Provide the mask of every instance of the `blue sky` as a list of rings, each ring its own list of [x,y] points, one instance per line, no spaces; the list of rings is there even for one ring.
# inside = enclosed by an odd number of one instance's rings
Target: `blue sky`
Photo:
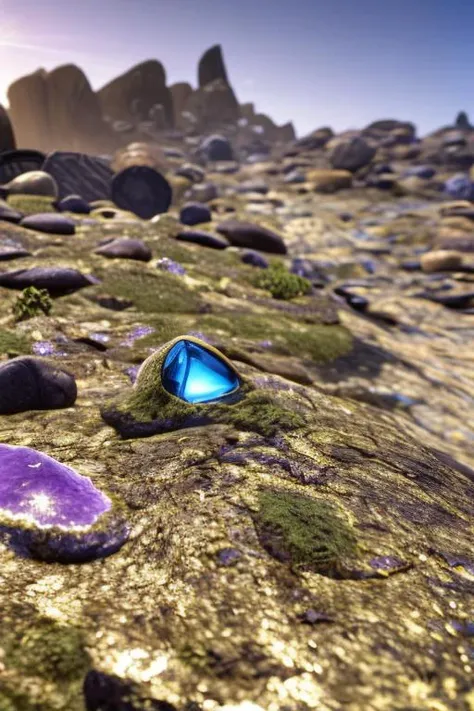
[[[415,121],[422,135],[452,121],[459,110],[464,109],[474,117],[474,94],[471,77],[474,60],[474,4],[463,0],[397,0],[396,4],[380,0],[85,0],[0,0],[0,101],[5,102],[7,86],[18,77],[42,66],[48,69],[64,63],[77,63],[86,73],[95,89],[142,60],[156,58],[163,62],[169,83],[186,80],[196,86],[197,61],[205,49],[216,43],[222,44],[228,73],[240,102],[254,101],[256,108],[280,123],[292,120],[299,135],[326,124],[338,131],[361,127],[378,118],[397,118]]]

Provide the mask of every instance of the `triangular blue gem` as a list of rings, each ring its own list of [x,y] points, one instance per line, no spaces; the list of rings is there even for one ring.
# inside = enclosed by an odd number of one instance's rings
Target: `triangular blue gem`
[[[220,358],[202,346],[194,342],[186,340],[180,340],[170,350],[166,356],[162,369],[162,385],[171,394],[190,403],[200,403],[214,401],[232,393],[238,389],[240,385],[239,379],[235,372]]]

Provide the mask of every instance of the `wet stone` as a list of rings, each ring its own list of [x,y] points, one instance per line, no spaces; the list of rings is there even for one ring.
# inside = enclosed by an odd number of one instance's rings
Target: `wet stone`
[[[70,212],[78,214],[88,214],[91,212],[91,208],[88,202],[78,195],[69,195],[61,199],[57,204],[57,209],[62,212]]]
[[[132,239],[123,237],[114,239],[95,249],[94,252],[108,258],[123,258],[146,262],[150,261],[152,257],[151,249],[140,239]]]
[[[58,194],[58,188],[56,182],[53,177],[44,171],[36,170],[38,171],[29,171],[18,176],[13,179],[8,183],[2,186],[7,190],[9,195],[14,195],[18,194],[25,195],[32,195],[56,198]]]
[[[281,236],[271,230],[256,224],[231,220],[222,223],[217,226],[217,231],[225,236],[233,246],[251,248],[269,253],[286,254],[287,250],[286,246]]]
[[[0,414],[10,414],[32,410],[45,410],[71,407],[77,398],[77,389],[74,376],[43,361],[32,357],[25,356],[12,359],[0,365]]]
[[[207,205],[200,203],[187,203],[182,207],[180,214],[180,220],[182,224],[191,226],[203,223],[210,222],[212,218],[210,209]]]
[[[247,250],[241,254],[241,261],[245,264],[264,269],[268,268],[269,264],[267,260],[260,254],[256,251],[251,250]]]
[[[46,560],[62,562],[79,562],[111,554],[120,548],[128,537],[128,530],[122,518],[112,513],[113,502],[94,486],[91,480],[42,452],[30,448],[0,444],[0,533],[18,555],[29,555]]]
[[[90,285],[96,283],[94,278],[83,274],[77,270],[65,267],[34,267],[30,269],[22,269],[10,272],[0,274],[0,286],[8,288],[22,290],[28,287],[33,286],[39,289],[47,289],[51,296],[59,296],[71,293]]]
[[[37,213],[39,214],[28,215],[21,220],[20,225],[27,228],[41,232],[54,234],[67,235],[71,235],[75,233],[75,224],[73,220],[63,215],[52,213]]]
[[[17,224],[23,219],[24,215],[18,211],[10,207],[6,204],[0,204],[0,220],[7,222],[13,223]]]
[[[229,242],[225,239],[219,236],[214,235],[205,231],[197,230],[185,230],[178,233],[176,237],[177,240],[220,250],[225,249],[229,246]]]
[[[31,253],[20,244],[12,240],[8,239],[0,240],[0,261],[4,261],[30,256]]]

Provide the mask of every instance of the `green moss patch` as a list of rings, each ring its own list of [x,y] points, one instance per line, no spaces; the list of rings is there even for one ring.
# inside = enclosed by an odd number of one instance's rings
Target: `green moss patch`
[[[311,283],[306,279],[300,276],[293,274],[287,270],[283,262],[275,262],[266,269],[260,271],[254,282],[257,287],[268,291],[272,294],[273,298],[287,300],[308,294],[311,290]]]
[[[9,206],[18,211],[28,215],[49,212],[57,212],[52,202],[55,202],[55,198],[48,196],[38,196],[22,194],[9,195],[7,201]]]
[[[356,547],[356,539],[348,523],[328,503],[290,492],[267,489],[262,489],[258,496],[259,511],[253,516],[260,543],[272,556],[297,568],[310,569],[317,572],[337,577],[342,560],[354,554]]]
[[[307,324],[295,318],[290,318],[282,314],[269,313],[268,315],[259,315],[236,313],[205,315],[199,318],[199,330],[208,333],[215,333],[233,338],[251,340],[257,342],[270,341],[269,351],[285,355],[292,355],[302,358],[308,358],[319,363],[327,362],[347,353],[351,350],[353,343],[352,335],[346,327],[336,324]]]
[[[31,353],[31,345],[29,340],[25,336],[17,334],[15,332],[7,330],[0,330],[0,354],[12,357],[29,354]]]
[[[188,287],[180,277],[157,270],[155,272],[130,267],[126,270],[105,268],[98,275],[104,281],[95,289],[101,293],[125,299],[131,301],[137,310],[146,313],[197,313],[202,306],[202,302],[199,294]]]

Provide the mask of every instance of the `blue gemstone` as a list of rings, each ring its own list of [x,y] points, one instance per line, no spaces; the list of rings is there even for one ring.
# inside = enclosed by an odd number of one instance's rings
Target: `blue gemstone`
[[[189,403],[203,403],[217,400],[236,391],[240,385],[239,377],[223,360],[199,344],[186,340],[180,340],[170,350],[166,356],[162,369],[162,385],[170,393]]]

